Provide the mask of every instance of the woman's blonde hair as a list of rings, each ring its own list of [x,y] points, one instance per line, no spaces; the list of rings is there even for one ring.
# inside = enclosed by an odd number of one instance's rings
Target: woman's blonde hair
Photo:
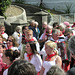
[[[44,44],[54,49],[56,48],[56,43],[52,41],[49,41]]]
[[[57,46],[55,42],[51,41],[49,41],[44,44],[46,45],[53,49],[53,50],[57,55],[58,53]]]
[[[33,31],[30,29],[29,29],[25,32],[28,34],[30,32],[32,32],[33,35]]]

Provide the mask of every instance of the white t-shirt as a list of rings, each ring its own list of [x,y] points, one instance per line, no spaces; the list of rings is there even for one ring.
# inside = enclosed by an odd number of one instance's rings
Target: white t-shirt
[[[42,65],[42,60],[40,55],[36,54],[34,56],[33,54],[32,60],[31,58],[30,63],[32,63],[35,67],[35,68],[38,73],[41,69]],[[24,59],[28,61],[29,61],[27,55],[27,53],[24,54]]]

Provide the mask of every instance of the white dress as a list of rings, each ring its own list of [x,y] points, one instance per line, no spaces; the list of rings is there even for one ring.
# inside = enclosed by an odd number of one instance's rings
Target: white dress
[[[42,75],[46,75],[46,74],[51,67],[55,65],[56,65],[56,61],[55,63],[57,57],[59,56],[57,56],[53,61],[44,61],[43,64],[44,69],[45,67],[44,74]]]
[[[41,69],[42,65],[42,60],[40,56],[41,55],[36,54],[34,56],[33,54],[32,60],[31,58],[30,63],[32,63],[35,67],[35,68],[38,73]],[[27,53],[24,54],[24,59],[28,61],[29,61],[27,55]]]

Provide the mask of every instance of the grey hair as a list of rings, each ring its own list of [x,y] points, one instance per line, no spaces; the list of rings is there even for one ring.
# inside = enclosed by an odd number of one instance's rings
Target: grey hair
[[[69,39],[68,45],[68,49],[75,55],[75,35],[73,36]]]
[[[38,22],[35,22],[36,25],[38,25]]]
[[[57,65],[53,66],[49,69],[49,70],[46,75],[66,75],[63,69]]]
[[[52,34],[56,34],[60,33],[60,30],[56,29],[53,29],[52,32]]]

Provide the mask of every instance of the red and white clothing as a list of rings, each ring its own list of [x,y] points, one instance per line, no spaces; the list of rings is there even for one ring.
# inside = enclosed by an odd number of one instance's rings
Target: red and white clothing
[[[37,73],[40,72],[42,65],[42,61],[41,56],[37,54],[33,54],[33,55],[30,61],[29,60],[28,55],[27,57],[27,53],[24,54],[24,59],[28,61],[34,65],[37,72]]]
[[[6,65],[6,63],[3,63],[2,60],[2,55],[4,54],[0,53],[0,75],[3,75],[3,70]]]
[[[40,37],[39,40],[43,40],[43,39],[47,38],[47,40],[50,39],[50,38],[52,34],[53,33],[43,35],[45,34],[43,33]],[[44,35],[44,38],[43,37]]]
[[[3,37],[3,38],[7,39],[8,37],[8,35],[4,32],[2,33],[1,33]]]
[[[10,49],[14,51],[14,50],[18,50],[18,47],[17,47],[10,46],[6,48],[6,49]]]
[[[36,38],[34,36],[31,40],[27,40],[24,42],[35,41],[36,41],[36,46],[38,54],[40,51],[40,46]]]
[[[52,66],[56,65],[56,62],[55,62],[58,56],[56,56],[56,58],[52,61],[44,61],[43,64],[44,69],[45,67],[44,74],[42,75],[46,75],[46,74]]]
[[[7,72],[8,74],[8,69],[6,69],[3,73],[3,75],[8,75]]]
[[[8,75],[8,69],[12,64],[13,63],[10,64],[5,66],[5,72],[4,70],[3,75]]]

